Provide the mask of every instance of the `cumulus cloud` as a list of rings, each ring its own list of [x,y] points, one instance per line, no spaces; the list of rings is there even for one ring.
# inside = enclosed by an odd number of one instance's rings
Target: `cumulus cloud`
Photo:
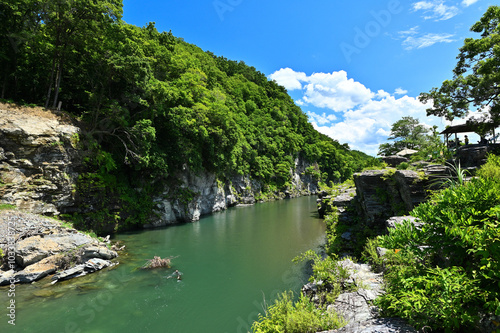
[[[467,7],[477,2],[479,0],[463,0],[462,3],[463,6],[466,7]]]
[[[337,118],[334,114],[328,114],[328,116],[325,112],[321,114],[321,115],[311,111],[308,111],[307,114],[309,118],[311,121],[320,125],[324,125],[332,122],[338,119]]]
[[[321,108],[327,108],[335,111],[339,111],[347,109],[363,103],[373,98],[375,94],[359,82],[347,78],[347,73],[343,71],[328,73],[314,73],[308,76],[302,72],[296,72],[289,68],[285,68],[277,71],[269,76],[272,79],[289,90],[294,90],[303,89],[303,97],[295,102],[300,105],[305,105],[309,104]]]
[[[429,19],[433,19],[436,21],[446,20],[450,19],[455,16],[459,13],[459,9],[455,6],[448,6],[443,3],[445,1],[439,0],[429,1],[420,1],[413,3],[413,11],[423,11],[425,15],[424,19],[428,20]],[[472,0],[464,0],[469,2]]]
[[[402,43],[406,50],[419,49],[428,47],[433,45],[437,43],[448,43],[456,41],[451,38],[455,36],[453,34],[443,33],[439,34],[435,33],[429,33],[422,36],[417,37],[411,36],[407,37]]]
[[[302,72],[296,72],[289,68],[283,68],[269,76],[271,80],[274,80],[284,87],[290,91],[295,90],[302,89],[301,80],[302,82],[306,78],[306,74]]]
[[[387,142],[392,124],[399,120],[404,116],[411,116],[430,126],[435,125],[441,126],[439,118],[427,118],[425,109],[429,106],[420,102],[417,98],[406,96],[407,91],[401,88],[396,88],[393,94],[380,90],[373,92],[361,83],[348,78],[345,71],[328,73],[316,73],[302,76],[299,82],[302,87],[302,95],[297,102],[300,106],[323,108],[325,112],[308,111],[307,114],[314,127],[319,131],[343,143],[348,143],[352,149],[360,150],[368,154],[375,156],[381,143]],[[289,76],[283,79],[285,83],[289,82]],[[293,74],[293,70],[289,69],[289,74]],[[278,79],[278,84],[282,84]]]

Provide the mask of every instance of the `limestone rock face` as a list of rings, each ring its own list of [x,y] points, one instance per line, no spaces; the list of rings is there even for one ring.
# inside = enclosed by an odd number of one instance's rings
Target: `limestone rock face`
[[[56,215],[74,205],[73,190],[73,185],[78,175],[77,171],[80,166],[77,149],[75,149],[79,128],[63,121],[53,114],[47,111],[20,112],[13,108],[5,107],[0,103],[0,203],[7,203],[32,212],[47,215]]]
[[[215,174],[204,171],[195,174],[187,168],[176,177],[180,184],[178,187],[165,187],[164,191],[154,199],[156,205],[151,224],[144,227],[157,227],[180,222],[191,222],[199,220],[201,216],[226,209],[239,204],[255,204],[259,199],[259,195],[263,190],[263,184],[247,176],[241,175],[236,175],[225,181],[218,180]],[[278,199],[289,198],[317,193],[318,189],[317,180],[305,170],[312,165],[299,157],[295,161],[295,168],[290,171],[292,182],[291,188],[284,193],[275,193],[273,198]]]
[[[388,217],[406,214],[419,204],[425,201],[427,197],[426,188],[428,181],[416,172],[409,170],[398,170],[391,172],[384,170],[369,170],[354,175],[354,181],[356,185],[357,194],[360,205],[360,212],[366,219],[368,225],[380,224],[384,227],[385,222]]]

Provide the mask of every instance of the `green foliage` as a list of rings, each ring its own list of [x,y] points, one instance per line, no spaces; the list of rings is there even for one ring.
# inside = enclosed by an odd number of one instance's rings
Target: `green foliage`
[[[404,149],[412,149],[417,151],[415,158],[426,160],[430,157],[435,158],[439,157],[441,143],[440,138],[437,132],[437,127],[433,128],[432,133],[429,134],[430,130],[422,124],[419,124],[419,120],[409,116],[405,116],[393,124],[391,130],[391,136],[387,139],[392,142],[385,143],[380,145],[378,155],[387,156],[394,155]]]
[[[422,93],[419,98],[423,102],[432,101],[432,107],[427,110],[427,115],[445,116],[449,121],[457,117],[462,118],[466,116],[471,109],[480,109],[489,112],[489,120],[498,126],[499,120],[499,96],[496,88],[499,84],[498,65],[500,58],[498,51],[498,44],[500,36],[500,6],[490,6],[480,20],[471,27],[471,31],[481,34],[479,38],[466,38],[458,56],[458,61],[453,73],[453,79],[444,81],[439,89],[434,87],[429,93]]]
[[[294,297],[292,292],[283,292],[280,296],[273,304],[265,309],[265,315],[259,314],[259,319],[252,324],[252,331],[255,333],[279,333],[283,332],[296,333],[312,333],[325,330],[337,329],[346,324],[335,313],[322,308],[318,308],[305,297],[302,294],[296,302],[293,301]]]
[[[15,205],[9,204],[0,204],[0,210],[10,210],[18,208]]]
[[[470,278],[461,267],[437,268],[427,269],[414,275],[407,271],[401,272],[396,279],[390,279],[391,285],[388,293],[379,298],[378,303],[384,310],[384,314],[401,316],[409,319],[409,323],[415,327],[423,327],[444,328],[448,331],[455,331],[466,328],[472,329],[475,322],[479,319],[478,313],[480,309],[476,306],[484,299],[485,292],[480,289],[478,281]]]
[[[396,256],[406,256],[405,260],[388,265],[386,274],[387,282],[387,292],[381,299],[380,304],[387,315],[403,316],[418,327],[429,326],[434,329],[457,330],[474,330],[479,314],[500,314],[500,224],[500,178],[478,177],[466,182],[457,182],[452,186],[433,194],[429,201],[420,205],[413,210],[412,214],[423,222],[421,229],[416,228],[409,222],[405,222],[377,240],[380,245],[398,252]],[[373,255],[373,249],[369,249],[368,255]],[[489,157],[494,161],[496,157]]]
[[[403,162],[398,165],[397,165],[396,169],[399,170],[406,170],[410,168],[410,164],[406,162]]]
[[[122,3],[115,0],[55,1],[14,0],[8,2],[0,1],[0,97],[54,108],[59,100],[64,101],[63,107],[82,122],[82,133],[70,141],[86,152],[88,180],[94,177],[95,192],[102,201],[92,213],[97,216],[92,228],[100,229],[107,218],[111,225],[128,218],[130,212],[118,212],[109,208],[109,204],[130,204],[140,214],[150,207],[147,190],[133,195],[126,187],[145,188],[143,183],[166,182],[176,185],[179,173],[209,171],[221,178],[244,174],[283,191],[291,185],[291,173],[299,156],[315,166],[309,171],[317,180],[341,182],[364,167],[381,164],[380,160],[356,151],[316,131],[308,121],[307,115],[295,104],[284,88],[244,62],[236,62],[204,51],[175,37],[169,32],[159,32],[152,22],[141,28],[121,21]],[[92,193],[83,178],[75,196],[82,198]],[[86,225],[91,220],[83,216]]]
[[[330,255],[323,258],[318,254],[312,250],[309,250],[294,259],[294,262],[300,262],[306,260],[311,260],[313,273],[309,280],[310,282],[319,281],[323,281],[322,287],[319,287],[319,292],[327,291],[335,297],[339,294],[342,289],[342,282],[346,280],[349,276],[349,272],[333,258]]]
[[[496,155],[489,154],[488,156],[487,163],[481,166],[481,167],[477,172],[477,176],[484,178],[495,179],[500,179],[500,156]]]

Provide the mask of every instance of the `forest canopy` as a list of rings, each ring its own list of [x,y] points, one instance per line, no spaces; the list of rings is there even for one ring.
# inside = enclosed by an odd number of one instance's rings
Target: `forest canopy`
[[[324,181],[342,181],[362,168],[378,161],[316,131],[300,108],[295,105],[285,89],[251,66],[206,52],[169,32],[159,32],[153,23],[140,27],[128,24],[121,19],[123,8],[121,0],[72,0],[68,1],[0,0],[0,98],[8,100],[55,108],[60,105],[84,123],[87,148],[95,153],[92,159],[95,168],[103,172],[136,172],[154,177],[167,177],[187,166],[193,171],[208,170],[219,175],[246,174],[265,182],[286,185],[296,157],[300,155],[312,163],[317,162]]]

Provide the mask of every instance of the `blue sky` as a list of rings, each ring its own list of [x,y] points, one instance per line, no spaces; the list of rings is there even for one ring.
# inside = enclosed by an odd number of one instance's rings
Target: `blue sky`
[[[468,30],[491,5],[498,5],[497,1],[479,0],[437,0],[415,1],[389,0],[380,1],[368,0],[319,0],[308,2],[301,0],[274,1],[252,0],[196,0],[186,1],[144,0],[140,1],[124,0],[124,21],[141,26],[154,21],[159,31],[171,31],[176,36],[203,49],[232,60],[243,61],[286,87],[290,95],[308,116],[316,129],[349,146],[375,156],[380,143],[386,142],[392,124],[404,116],[411,116],[430,126],[437,125],[442,130],[448,123],[437,117],[426,117],[425,106],[417,100],[418,95],[440,85],[445,79],[451,79],[457,56],[465,38],[480,36]],[[464,121],[455,120],[453,125]],[[471,136],[471,143],[477,138]]]

